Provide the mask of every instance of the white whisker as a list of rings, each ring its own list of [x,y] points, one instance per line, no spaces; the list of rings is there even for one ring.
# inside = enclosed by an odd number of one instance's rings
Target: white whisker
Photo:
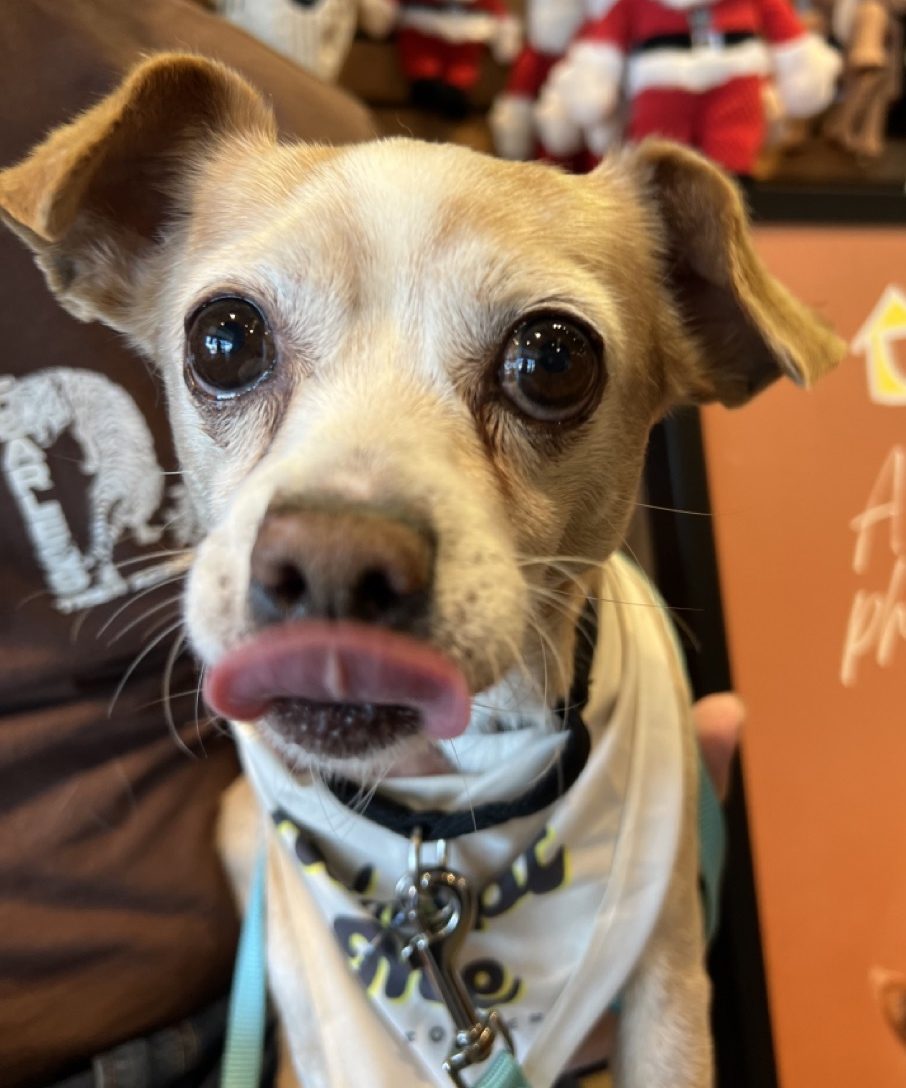
[[[202,690],[207,669],[207,665],[201,665],[199,672],[198,681],[194,691],[194,713],[196,732],[199,742],[204,750],[204,746],[201,731],[200,710]],[[217,725],[217,715],[209,715],[206,725],[213,725],[216,730],[223,735],[228,735],[230,731],[228,727],[224,728]]]
[[[183,623],[180,618],[176,623],[167,628],[146,645],[134,659],[119,682],[108,707],[107,716],[111,717],[116,704],[126,685],[138,666],[151,652],[157,646],[169,635],[178,630]]]
[[[457,771],[462,781],[468,804],[469,811],[472,818],[473,828],[476,833],[478,829],[476,815],[467,777],[463,770],[461,760],[455,748],[454,740],[451,738],[449,742],[449,746],[457,766]]]
[[[567,675],[562,657],[553,640],[543,629],[540,625],[530,618],[528,624],[537,636],[541,645],[542,659],[546,662],[545,646],[549,650],[559,678],[558,689],[555,694],[560,695],[560,689],[565,689],[567,682]],[[545,705],[549,705],[549,693],[546,689],[545,696]],[[545,675],[547,683],[547,671],[545,663]]]
[[[635,505],[642,508],[651,510],[698,517],[713,517],[713,511],[700,511],[678,508],[647,503],[640,501],[636,501]]]
[[[189,567],[194,554],[194,549],[190,548],[180,547],[181,548],[163,549],[149,553],[145,553],[113,564],[114,568],[120,572],[125,568],[138,564],[166,558],[181,558],[185,560],[185,570]]]
[[[171,733],[178,746],[188,755],[194,759],[198,758],[181,737],[174,718],[170,688],[174,666],[183,646],[187,643],[186,633],[181,632],[175,640],[168,655],[164,670],[162,682],[162,688],[165,716]]]
[[[145,588],[136,593],[116,609],[113,613],[102,625],[95,634],[95,638],[99,639],[114,622],[121,615],[133,605],[146,596],[165,586],[169,585],[184,578],[184,573],[179,573]]]
[[[172,608],[175,604],[178,608],[181,598],[181,594],[168,598],[149,607],[128,623],[107,641],[107,647],[111,646],[122,638],[131,630],[152,616],[166,608]],[[124,610],[120,609],[120,613]]]

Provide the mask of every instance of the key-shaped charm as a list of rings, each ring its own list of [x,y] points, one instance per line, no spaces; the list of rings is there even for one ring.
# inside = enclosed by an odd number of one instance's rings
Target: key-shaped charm
[[[408,939],[403,949],[403,957],[414,960],[424,972],[451,1015],[456,1033],[453,1046],[443,1064],[444,1070],[458,1088],[468,1088],[461,1074],[470,1067],[484,1062],[490,1057],[496,1040],[500,1038],[512,1053],[513,1047],[509,1032],[497,1009],[480,1012],[475,1006],[457,969],[458,959],[465,939],[476,922],[477,902],[468,880],[460,874],[441,865],[430,868],[421,868],[420,842],[414,839],[412,873],[401,881],[398,890],[400,910],[396,926]]]

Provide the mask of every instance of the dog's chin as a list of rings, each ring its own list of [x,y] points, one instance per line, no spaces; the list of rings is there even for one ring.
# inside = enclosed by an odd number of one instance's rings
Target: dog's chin
[[[371,758],[420,732],[421,724],[419,713],[410,707],[389,705],[320,702],[299,698],[285,698],[275,700],[265,718],[269,731],[278,735],[287,743],[308,752],[313,759],[345,760]]]
[[[430,739],[423,734],[418,712],[406,706],[318,702],[297,698],[278,699],[252,727],[291,772],[314,773],[322,777],[347,777],[366,784],[379,781],[389,776],[435,774],[448,769],[444,758]]]

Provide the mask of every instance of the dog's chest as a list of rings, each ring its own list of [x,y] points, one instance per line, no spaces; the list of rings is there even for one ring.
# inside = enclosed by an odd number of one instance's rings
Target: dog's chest
[[[511,1031],[517,1055],[532,1085],[549,1084],[621,989],[656,921],[673,867],[682,801],[682,736],[686,699],[663,618],[656,608],[627,607],[603,617],[586,719],[594,743],[586,768],[563,799],[536,813],[449,842],[445,864],[467,877],[478,898],[477,919],[460,953],[457,968],[478,1010],[498,1009]],[[453,1045],[453,1019],[423,970],[405,961],[393,922],[397,884],[411,865],[408,839],[346,809],[323,786],[294,783],[275,760],[248,736],[240,737],[244,761],[260,805],[268,815],[269,887],[269,957],[272,986],[285,1024],[294,1061],[307,1086],[338,1088],[359,1083],[366,1054],[370,1083],[381,1086],[450,1084],[441,1064]],[[646,583],[621,562],[621,599],[638,601]],[[498,747],[513,742],[488,735],[484,767],[499,768],[505,761]],[[473,802],[482,800],[485,775],[465,776],[461,792]],[[558,741],[540,737],[537,762],[551,764]],[[618,687],[614,688],[614,648],[620,638]]]

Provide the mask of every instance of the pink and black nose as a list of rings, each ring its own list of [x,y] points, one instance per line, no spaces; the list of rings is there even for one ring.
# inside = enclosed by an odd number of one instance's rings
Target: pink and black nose
[[[352,620],[424,636],[430,616],[435,559],[434,533],[419,519],[373,507],[328,500],[283,502],[271,508],[262,521],[250,558],[249,613],[258,627],[299,619]]]

